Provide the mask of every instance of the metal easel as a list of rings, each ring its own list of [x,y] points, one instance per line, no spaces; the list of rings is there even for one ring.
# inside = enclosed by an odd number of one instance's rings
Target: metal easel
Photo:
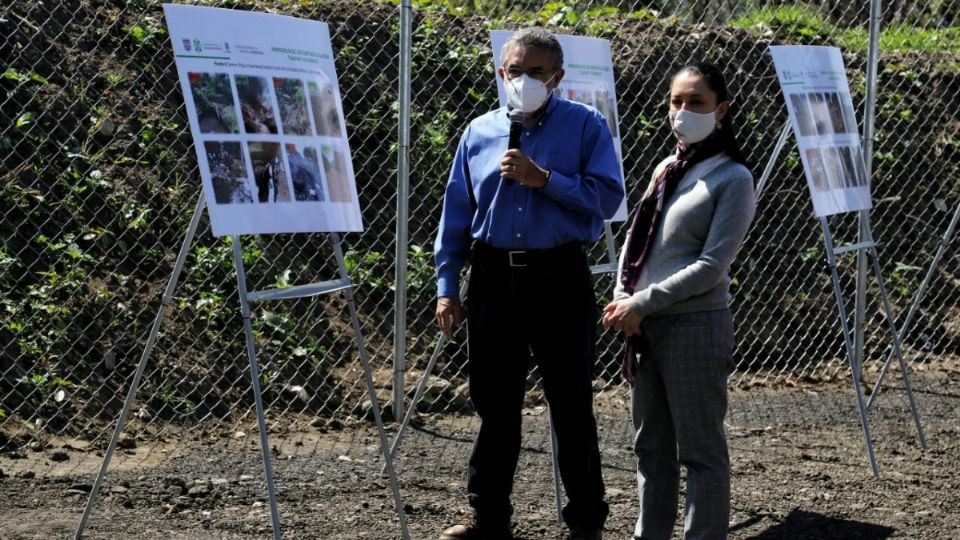
[[[409,532],[386,434],[372,376],[364,338],[362,334],[352,290],[353,285],[347,273],[338,233],[329,233],[338,267],[339,279],[280,289],[253,291],[247,289],[240,239],[236,234],[231,237],[246,344],[260,436],[260,441],[271,514],[274,540],[280,540],[281,534],[268,437],[256,358],[256,351],[251,321],[250,302],[304,298],[341,291],[347,300],[360,358],[385,461],[385,466],[400,523],[402,538],[409,540]],[[154,347],[166,311],[172,302],[175,289],[194,238],[205,203],[205,195],[201,192],[186,234],[138,365],[113,434],[104,456],[74,538],[79,540],[91,513],[118,440],[124,428],[145,368]]]
[[[828,219],[824,217],[818,218],[823,232],[828,266],[830,270],[847,354],[852,370],[852,379],[872,472],[875,478],[880,476],[875,456],[866,405],[859,379],[861,368],[859,359],[854,342],[854,333],[849,327],[846,309],[835,256],[848,252],[855,251],[869,258],[879,287],[884,310],[893,344],[893,353],[898,357],[904,385],[922,448],[927,449],[926,441],[910,384],[905,361],[902,353],[900,337],[894,320],[881,270],[869,220],[869,212],[860,211],[861,234],[865,234],[858,243],[840,247],[835,246]],[[768,182],[776,160],[782,151],[790,132],[791,126],[789,120],[784,126],[756,189],[756,199],[761,196]]]
[[[909,330],[912,320],[920,303],[925,296],[927,287],[932,280],[936,269],[940,262],[954,234],[957,224],[960,219],[960,204],[959,202],[952,218],[944,234],[939,241],[938,248],[927,272],[913,300],[901,325],[901,331],[905,336]],[[893,358],[895,350],[891,350],[886,359],[867,403],[867,409],[871,407],[881,389],[881,385]]]

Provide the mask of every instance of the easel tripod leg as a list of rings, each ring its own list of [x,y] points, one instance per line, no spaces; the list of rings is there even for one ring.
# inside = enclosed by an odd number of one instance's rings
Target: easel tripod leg
[[[401,423],[390,450],[391,458],[395,458],[398,449],[407,426],[416,412],[416,408],[425,390],[427,382],[434,368],[440,354],[446,342],[446,339],[442,332],[438,337],[436,346],[432,355],[416,387],[414,395]],[[381,470],[381,474],[386,473],[386,462]]]
[[[259,379],[259,372],[256,360],[256,352],[251,320],[251,312],[248,299],[243,262],[242,250],[239,237],[235,235],[232,237],[233,248],[241,306],[241,310],[246,338],[246,345],[250,366],[252,390],[254,395],[267,488],[271,514],[274,539],[280,540],[281,536],[272,464],[263,402]]]
[[[410,538],[402,499],[399,492],[399,488],[388,441],[382,419],[381,412],[364,339],[359,322],[358,311],[354,300],[352,288],[346,288],[344,292],[348,305],[361,361],[368,393],[371,399],[372,411],[377,426],[390,484],[394,499],[396,509],[400,522],[402,537],[406,540]],[[331,239],[333,244],[341,278],[348,279],[338,233],[331,233]]]
[[[922,449],[926,449],[927,445],[914,396],[911,387],[908,373],[905,361],[902,353],[902,349],[898,331],[895,324],[885,285],[882,276],[877,254],[875,248],[871,248],[869,253],[879,285],[887,320],[890,330],[893,343],[893,349],[898,359],[904,387],[906,391],[911,411],[917,430]]]
[[[821,217],[820,220],[824,235],[827,259],[831,274],[847,355],[851,365],[853,386],[856,395],[861,422],[873,476],[878,478],[879,472],[873,446],[868,417],[862,390],[857,375],[860,371],[851,340],[851,335],[847,320],[847,316],[834,251],[833,241],[826,218]]]
[[[74,537],[79,540],[95,504],[98,493],[116,447],[119,435],[123,432],[132,403],[139,388],[141,378],[156,342],[156,339],[167,309],[173,298],[174,292],[194,238],[205,202],[202,190],[196,204],[193,215],[179,252],[171,275],[161,301],[161,305],[151,328],[147,342],[137,367],[123,407],[116,426],[103,458],[102,462]]]
[[[925,295],[927,288],[932,281],[936,270],[953,236],[960,217],[960,204],[958,204],[945,233],[939,241],[937,250],[923,280],[920,285],[903,321],[901,328],[902,335],[906,335],[910,328],[913,317]],[[890,350],[867,403],[869,409],[882,388],[882,382],[893,358],[894,351]]]
[[[406,429],[414,414],[425,390],[427,382],[446,343],[446,338],[443,332],[439,332],[435,348],[421,377],[415,390],[414,395],[407,409],[390,450],[391,457],[395,458],[398,449]],[[470,274],[467,273],[460,288],[460,299],[465,297]],[[384,474],[386,470],[386,463],[381,470],[381,474]]]

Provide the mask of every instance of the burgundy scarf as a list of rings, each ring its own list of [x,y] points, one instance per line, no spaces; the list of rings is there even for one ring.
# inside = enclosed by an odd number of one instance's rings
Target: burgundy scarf
[[[678,142],[676,160],[668,164],[653,182],[653,186],[640,202],[626,238],[625,253],[620,271],[620,280],[626,293],[632,295],[635,289],[661,219],[664,204],[671,198],[679,184],[689,170],[699,163],[722,152],[722,143],[715,133],[700,143],[688,146]],[[628,337],[624,333],[625,351],[623,362],[623,375],[630,384],[634,385],[636,364],[635,353],[641,344],[636,336]]]

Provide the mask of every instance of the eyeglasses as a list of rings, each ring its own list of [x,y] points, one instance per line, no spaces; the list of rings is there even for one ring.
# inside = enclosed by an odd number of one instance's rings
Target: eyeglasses
[[[506,79],[513,79],[518,78],[525,74],[530,77],[539,80],[549,73],[541,68],[532,68],[528,70],[521,70],[517,68],[510,68],[505,70]]]

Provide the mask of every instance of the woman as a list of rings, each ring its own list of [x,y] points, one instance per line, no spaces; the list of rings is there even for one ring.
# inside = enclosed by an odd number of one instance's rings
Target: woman
[[[752,220],[755,208],[753,178],[738,147],[730,117],[731,102],[724,76],[714,64],[702,63],[683,68],[671,79],[669,121],[678,143],[676,152],[658,165],[636,212],[623,249],[614,300],[604,308],[603,325],[623,332],[627,340],[624,372],[632,387],[632,417],[636,429],[635,450],[637,455],[640,511],[634,534],[636,539],[669,540],[676,518],[681,464],[687,469],[684,539],[725,539],[728,527],[730,488],[729,460],[723,424],[727,406],[727,379],[732,366],[733,324],[729,306],[729,269]]]

